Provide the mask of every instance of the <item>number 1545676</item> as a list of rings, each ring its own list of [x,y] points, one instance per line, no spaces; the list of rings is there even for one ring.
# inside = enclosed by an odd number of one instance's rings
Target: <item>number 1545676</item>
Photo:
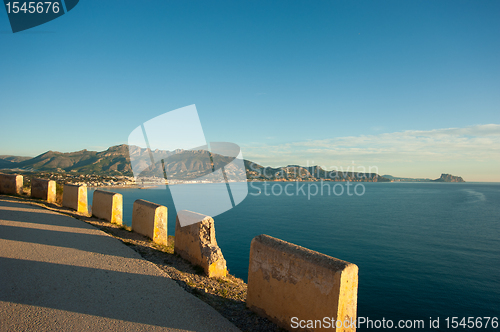
[[[38,13],[39,14],[52,12],[53,13],[59,13],[60,9],[59,2],[31,2],[25,1],[23,2],[6,2],[6,6],[8,14],[13,13],[15,14],[20,13],[27,13],[34,14]]]

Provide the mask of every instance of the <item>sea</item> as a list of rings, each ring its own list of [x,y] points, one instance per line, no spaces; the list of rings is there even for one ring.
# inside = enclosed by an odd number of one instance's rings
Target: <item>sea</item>
[[[228,211],[215,217],[216,238],[224,256],[230,273],[247,281],[250,245],[252,238],[260,234],[266,234],[355,264],[359,267],[358,318],[363,317],[367,324],[358,325],[358,330],[389,330],[389,320],[398,329],[429,331],[462,330],[500,330],[498,323],[500,316],[500,183],[443,183],[429,182],[355,183],[327,182],[323,183],[253,182],[248,184],[248,195],[241,203]],[[168,233],[174,235],[176,211],[168,187],[164,190],[112,188],[108,190],[123,194],[125,223],[131,225],[133,203],[137,198],[168,206]],[[198,190],[219,184],[192,184],[189,190]],[[88,190],[91,202],[93,190]]]

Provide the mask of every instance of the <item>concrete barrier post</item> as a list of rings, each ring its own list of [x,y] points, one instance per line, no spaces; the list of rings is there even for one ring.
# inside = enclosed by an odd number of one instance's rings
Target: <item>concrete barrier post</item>
[[[225,277],[227,274],[226,262],[216,241],[215,234],[214,220],[208,216],[193,212],[184,210],[179,212],[176,221],[174,252],[178,254],[185,259],[196,265],[201,266],[204,270],[206,275],[210,277]],[[179,216],[184,220],[193,220],[193,223],[189,222],[188,226],[180,227]]]
[[[10,174],[0,174],[0,193],[6,194],[17,195],[21,195],[23,192],[23,177],[22,175]]]
[[[85,185],[64,184],[63,195],[63,200],[62,205],[75,210],[79,213],[88,214],[87,186]]]
[[[31,181],[31,197],[40,199],[45,200],[50,203],[56,203],[56,182],[52,180],[33,178]]]
[[[92,207],[92,215],[98,218],[100,218],[119,225],[122,225],[123,201],[122,195],[120,194],[107,191],[96,190],[93,194]]]
[[[259,235],[251,241],[247,296],[247,307],[259,314],[268,318],[287,330],[300,331],[355,331],[356,327],[358,276],[358,266],[278,239],[265,235]],[[325,316],[329,322],[330,326],[324,321]]]
[[[132,220],[132,230],[138,233],[149,237],[156,243],[167,245],[168,234],[167,233],[167,207],[143,200],[139,199],[134,202]]]

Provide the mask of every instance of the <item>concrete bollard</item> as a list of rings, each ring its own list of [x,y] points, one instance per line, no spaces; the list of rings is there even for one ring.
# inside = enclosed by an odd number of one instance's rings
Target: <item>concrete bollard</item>
[[[87,214],[88,212],[87,187],[84,185],[64,184],[62,205],[75,210],[79,213]]]
[[[167,245],[168,234],[167,233],[167,207],[143,200],[140,199],[135,201],[133,205],[132,226],[133,231],[149,237],[156,243]]]
[[[31,197],[40,199],[45,200],[50,203],[56,203],[56,182],[52,180],[33,178],[31,181]]]
[[[211,217],[190,211],[183,210],[178,212],[176,222],[174,252],[178,254],[183,258],[196,265],[201,266],[204,270],[206,275],[210,277],[225,277],[227,274],[226,262],[218,245],[215,238],[215,232],[214,221]],[[193,220],[186,226],[180,227],[179,217],[184,220]]]
[[[266,235],[259,235],[251,241],[247,296],[247,307],[258,314],[266,317],[285,329],[292,331],[355,331],[356,327],[358,276],[358,266]],[[330,325],[335,319],[330,327],[324,320],[325,316]],[[318,319],[322,324],[316,324]]]
[[[123,201],[122,195],[120,194],[107,191],[96,190],[93,194],[92,207],[92,215],[98,218],[100,218],[119,225],[122,225]]]
[[[0,193],[5,194],[17,195],[21,195],[23,192],[23,177],[22,175],[10,174],[0,174]]]

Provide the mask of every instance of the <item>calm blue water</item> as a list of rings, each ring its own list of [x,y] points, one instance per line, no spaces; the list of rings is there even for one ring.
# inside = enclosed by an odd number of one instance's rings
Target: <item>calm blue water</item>
[[[251,239],[258,234],[266,234],[357,264],[359,268],[358,316],[380,319],[424,319],[427,328],[429,317],[440,318],[440,330],[445,330],[445,317],[500,316],[500,184],[470,183],[364,183],[366,190],[364,195],[316,195],[309,200],[304,194],[295,195],[265,196],[264,183],[252,183],[248,197],[237,207],[215,218],[217,240],[227,261],[228,268],[233,275],[247,280],[248,259]],[[123,194],[125,222],[131,224],[132,205],[135,199],[143,199],[167,206],[169,210],[169,234],[175,234],[175,210],[168,190],[114,189],[110,190]],[[287,183],[272,183],[271,185],[283,186]],[[91,203],[92,191],[88,192]]]

